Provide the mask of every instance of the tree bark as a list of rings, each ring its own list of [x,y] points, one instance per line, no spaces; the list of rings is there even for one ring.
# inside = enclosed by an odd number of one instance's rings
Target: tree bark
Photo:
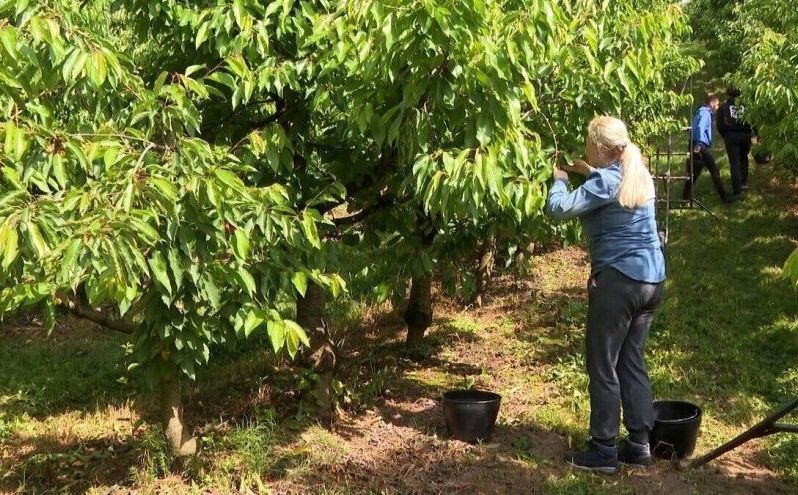
[[[58,306],[68,311],[78,317],[92,322],[97,324],[104,328],[118,332],[132,335],[138,326],[123,319],[115,319],[107,314],[89,307],[87,302],[83,302],[79,296],[76,300],[64,299],[59,302]]]
[[[168,445],[172,454],[179,457],[188,456],[196,454],[198,449],[198,439],[192,435],[183,420],[183,415],[179,371],[175,368],[160,378],[160,419]]]
[[[525,264],[534,254],[536,245],[533,241],[525,248],[519,248],[514,255],[512,265],[514,269],[518,275],[525,275],[524,271],[525,269]]]
[[[476,307],[481,307],[483,303],[483,297],[491,278],[495,262],[496,248],[495,237],[491,235],[484,241],[480,252],[476,276],[476,284],[475,293],[472,302]]]
[[[314,283],[309,283],[304,297],[297,300],[297,323],[307,331],[311,342],[310,355],[308,359],[310,365],[318,376],[314,389],[318,408],[317,413],[321,422],[328,425],[335,420],[335,398],[333,388],[333,382],[338,363],[338,355],[337,348],[330,334],[325,318],[325,294],[323,289]]]
[[[404,320],[408,327],[406,344],[410,347],[415,347],[422,343],[426,329],[430,326],[433,317],[433,313],[431,292],[432,278],[430,274],[424,274],[424,275],[412,278],[411,287],[407,308],[404,314]]]
[[[406,343],[408,347],[415,347],[422,343],[426,330],[432,323],[433,313],[431,289],[432,281],[432,274],[427,272],[420,275],[414,275],[411,284],[411,288],[407,307],[404,314],[404,320],[408,327]],[[416,224],[416,233],[420,246],[420,254],[432,245],[437,233],[432,221],[420,207],[416,213],[417,217]]]

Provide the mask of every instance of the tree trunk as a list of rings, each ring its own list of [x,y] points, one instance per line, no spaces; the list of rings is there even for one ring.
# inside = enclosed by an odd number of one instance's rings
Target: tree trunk
[[[197,454],[198,446],[198,439],[192,435],[183,421],[183,417],[179,371],[175,368],[161,378],[160,383],[160,419],[168,445],[172,454],[179,457]]]
[[[421,275],[415,275],[412,280],[408,304],[404,314],[404,320],[408,327],[406,343],[408,347],[415,347],[422,343],[425,332],[432,322],[433,313],[431,292],[432,278],[432,273],[425,273]],[[419,255],[423,254],[426,249],[432,246],[437,233],[434,225],[422,208],[416,210],[416,235],[419,241],[420,247]]]
[[[317,403],[319,420],[323,423],[329,425],[334,421],[335,413],[333,382],[338,362],[338,355],[337,348],[330,334],[325,318],[325,294],[323,289],[314,283],[309,283],[304,297],[297,300],[297,323],[307,331],[311,342],[310,355],[308,359],[308,364],[319,377],[315,385],[314,392]]]
[[[427,274],[413,278],[407,308],[404,314],[404,320],[408,326],[408,330],[406,343],[410,347],[418,346],[423,340],[425,332],[432,322],[433,313],[431,291],[431,286],[432,278],[430,274]]]
[[[518,275],[526,275],[525,271],[526,269],[525,264],[534,254],[535,248],[536,246],[534,242],[532,242],[525,248],[519,248],[514,255],[512,265],[514,269]]]
[[[491,278],[495,262],[496,248],[495,238],[491,235],[484,242],[480,253],[476,277],[476,284],[475,293],[472,302],[476,307],[481,307],[483,303],[483,297]]]

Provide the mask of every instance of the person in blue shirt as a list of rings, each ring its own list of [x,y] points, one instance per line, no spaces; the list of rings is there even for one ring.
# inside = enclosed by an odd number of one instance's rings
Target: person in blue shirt
[[[617,118],[602,116],[589,123],[586,149],[587,163],[578,159],[569,169],[587,176],[584,184],[571,190],[566,172],[556,168],[546,207],[547,213],[556,219],[580,218],[587,238],[591,261],[591,274],[587,286],[588,304],[586,331],[586,352],[591,414],[588,450],[567,456],[567,462],[575,467],[610,474],[617,472],[619,462],[637,465],[651,464],[649,435],[654,423],[653,400],[644,357],[644,346],[654,314],[662,302],[665,273],[664,256],[656,225],[654,183],[644,163],[640,149],[630,141],[625,124]],[[619,448],[614,444],[619,432],[621,406],[628,437]]]
[[[720,104],[719,99],[715,94],[708,94],[704,104],[697,111],[694,117],[691,128],[691,155],[686,162],[688,177],[683,190],[683,200],[689,200],[692,196],[693,186],[704,168],[708,170],[716,190],[724,202],[731,203],[738,199],[738,197],[728,195],[724,188],[716,161],[710,150],[712,143],[712,129],[713,117]]]

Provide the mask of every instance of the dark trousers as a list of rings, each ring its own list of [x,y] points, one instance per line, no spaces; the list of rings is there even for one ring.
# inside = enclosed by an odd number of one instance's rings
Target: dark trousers
[[[718,167],[714,157],[708,149],[702,148],[699,153],[692,153],[692,177],[686,181],[683,191],[683,200],[690,199],[692,195],[693,185],[704,168],[708,170],[716,190],[722,199],[726,197],[725,189],[721,180]],[[690,159],[686,160],[686,170],[689,177],[690,175]]]
[[[743,186],[747,186],[749,167],[749,155],[751,147],[751,133],[745,132],[727,132],[724,138],[724,143],[729,160],[732,186],[733,194],[740,194]]]
[[[614,439],[619,431],[621,404],[623,408],[623,419],[631,440],[637,443],[646,443],[654,422],[653,402],[649,379],[644,360],[644,348],[655,310],[661,305],[664,283],[648,284],[631,279],[615,269],[606,268],[588,282],[588,309],[586,343],[591,413],[590,418],[590,436],[595,439],[606,440]]]

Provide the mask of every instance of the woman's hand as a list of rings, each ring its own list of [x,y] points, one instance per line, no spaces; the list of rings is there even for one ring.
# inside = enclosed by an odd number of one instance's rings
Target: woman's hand
[[[569,180],[568,173],[565,171],[555,166],[553,170],[553,175],[555,180],[561,179],[562,180],[568,181]]]
[[[572,165],[566,166],[562,168],[567,172],[574,173],[585,176],[589,175],[593,170],[593,169],[588,163],[583,160],[579,159],[575,159]]]

